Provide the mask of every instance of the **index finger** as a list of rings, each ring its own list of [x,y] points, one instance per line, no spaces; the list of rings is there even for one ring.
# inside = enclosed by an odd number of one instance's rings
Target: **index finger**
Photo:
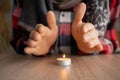
[[[73,24],[77,24],[81,22],[82,24],[82,20],[86,11],[86,4],[84,3],[80,3],[77,9],[74,19]]]

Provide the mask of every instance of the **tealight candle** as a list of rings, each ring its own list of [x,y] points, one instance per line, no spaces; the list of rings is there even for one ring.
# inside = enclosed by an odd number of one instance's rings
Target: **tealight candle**
[[[65,55],[65,53],[62,58],[57,58],[57,61],[59,65],[61,65],[66,66],[71,64],[71,59],[70,58],[66,58]]]

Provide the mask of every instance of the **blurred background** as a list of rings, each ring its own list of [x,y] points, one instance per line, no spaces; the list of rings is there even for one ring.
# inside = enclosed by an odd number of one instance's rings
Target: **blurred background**
[[[0,54],[1,52],[2,51],[6,49],[6,47],[10,46],[9,45],[9,41],[11,37],[12,33],[12,25],[11,21],[13,21],[11,19],[12,5],[13,0],[1,0],[0,5]]]
[[[0,5],[0,53],[5,50],[8,49],[9,46],[10,48],[9,41],[11,39],[12,31],[12,20],[11,20],[12,6],[13,0],[1,0]],[[118,40],[119,40],[119,44],[120,42],[120,17],[119,15],[119,19],[118,19],[115,27]]]

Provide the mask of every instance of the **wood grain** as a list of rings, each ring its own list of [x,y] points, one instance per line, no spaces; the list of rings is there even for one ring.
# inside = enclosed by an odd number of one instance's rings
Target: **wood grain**
[[[120,54],[108,55],[98,55],[80,56],[76,56],[72,55],[70,56],[72,60],[72,65],[70,66],[65,67],[57,65],[56,62],[56,58],[59,56],[54,55],[43,57],[42,57],[24,56],[16,54],[15,53],[14,51],[9,51],[9,53],[4,53],[0,54],[0,80],[120,80]]]

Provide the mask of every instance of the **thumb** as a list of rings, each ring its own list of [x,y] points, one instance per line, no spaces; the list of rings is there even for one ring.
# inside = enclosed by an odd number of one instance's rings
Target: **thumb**
[[[73,23],[74,25],[75,23],[75,25],[80,23],[81,21],[82,23],[82,20],[86,11],[86,4],[84,3],[80,3],[76,11],[75,17]]]
[[[47,21],[49,26],[51,30],[56,30],[57,28],[56,19],[54,13],[52,11],[48,11],[47,16]]]

